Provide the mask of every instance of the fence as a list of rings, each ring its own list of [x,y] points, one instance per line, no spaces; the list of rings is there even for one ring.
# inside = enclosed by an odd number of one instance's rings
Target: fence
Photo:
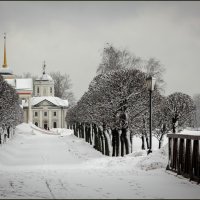
[[[167,136],[169,140],[168,145],[169,152],[168,159],[168,163],[167,170],[170,170],[175,172],[179,175],[181,175],[192,180],[196,181],[200,184],[200,146],[199,142],[200,140],[200,136],[195,135],[175,134],[168,134]]]

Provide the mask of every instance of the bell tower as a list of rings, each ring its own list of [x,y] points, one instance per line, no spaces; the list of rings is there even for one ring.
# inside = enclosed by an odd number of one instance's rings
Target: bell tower
[[[6,33],[4,33],[4,48],[3,63],[2,68],[0,68],[0,73],[4,78],[5,79],[14,79],[14,76],[12,71],[9,67],[7,63],[6,47]]]

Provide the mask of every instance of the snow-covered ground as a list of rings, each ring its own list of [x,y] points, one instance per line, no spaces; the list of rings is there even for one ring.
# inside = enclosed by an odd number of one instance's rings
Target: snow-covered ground
[[[200,186],[165,170],[167,163],[167,144],[160,150],[154,150],[153,153],[147,156],[145,151],[138,150],[142,144],[139,138],[134,138],[134,152],[124,157],[108,157],[93,149],[91,145],[74,136],[71,130],[54,129],[50,130],[59,133],[53,135],[41,133],[39,130],[33,129],[27,124],[22,124],[17,127],[15,136],[5,144],[0,147],[0,199],[11,198],[27,199],[36,198],[68,198],[72,199],[109,198],[115,199],[136,198],[181,198],[200,198]],[[153,139],[154,149],[157,149],[157,141]],[[165,145],[167,140],[165,139]]]

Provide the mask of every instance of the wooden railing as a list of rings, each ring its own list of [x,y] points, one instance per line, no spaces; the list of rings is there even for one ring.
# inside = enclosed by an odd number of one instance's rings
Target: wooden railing
[[[168,134],[167,136],[169,140],[168,141],[168,148],[169,152],[168,159],[168,163],[167,170],[171,170],[177,173],[177,174],[198,182],[199,184],[200,182],[200,134],[199,136],[195,135],[175,134]]]

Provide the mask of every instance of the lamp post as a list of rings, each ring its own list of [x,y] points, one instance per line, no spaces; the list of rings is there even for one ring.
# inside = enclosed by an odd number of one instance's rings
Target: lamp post
[[[150,134],[149,148],[147,154],[151,153],[152,151],[152,91],[153,91],[155,86],[156,78],[155,78],[151,76],[149,76],[146,80],[148,91],[149,89],[149,95],[150,93],[149,98],[150,96],[149,103],[149,110],[150,108],[149,113],[150,113],[149,120],[149,136]]]

